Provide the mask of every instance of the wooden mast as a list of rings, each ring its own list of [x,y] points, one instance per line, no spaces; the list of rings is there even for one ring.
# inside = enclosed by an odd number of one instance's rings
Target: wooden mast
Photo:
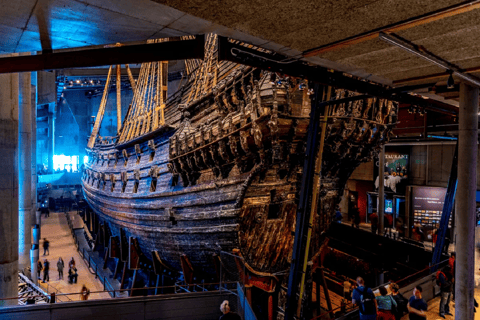
[[[93,130],[88,142],[88,148],[92,149],[93,148],[95,144],[96,138],[98,134],[101,123],[103,119],[105,109],[108,96],[108,91],[112,69],[112,66],[110,66],[102,98],[95,122]]]
[[[122,123],[121,100],[121,67],[120,65],[116,65],[116,93],[117,113],[117,135],[119,135],[121,130]]]

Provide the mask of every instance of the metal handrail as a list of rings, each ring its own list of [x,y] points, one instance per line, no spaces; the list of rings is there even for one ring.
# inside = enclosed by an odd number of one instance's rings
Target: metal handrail
[[[220,285],[220,282],[216,282],[214,283],[208,283],[186,284],[177,284],[170,286],[147,287],[137,288],[120,289],[106,290],[90,291],[90,294],[95,293],[110,293],[112,292],[117,293],[126,292],[134,290],[143,290],[166,289],[174,289],[176,290],[185,287],[189,287],[196,286],[200,287]],[[66,293],[54,294],[55,297],[61,296],[78,295],[82,292],[76,292],[74,293]],[[21,299],[18,296],[17,297],[5,298],[0,298],[0,301],[7,300]],[[236,284],[236,281],[223,281],[222,284]],[[220,292],[220,286],[218,290],[211,290],[208,292]],[[45,297],[42,295],[36,295],[31,297],[33,298],[38,297]],[[91,299],[94,300],[104,300],[102,299]],[[183,294],[181,292],[177,294]],[[190,292],[185,292],[188,293]],[[122,297],[117,297],[120,298]]]

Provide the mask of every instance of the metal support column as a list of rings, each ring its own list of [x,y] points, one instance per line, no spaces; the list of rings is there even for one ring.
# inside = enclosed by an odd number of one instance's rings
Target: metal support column
[[[384,194],[384,184],[385,178],[384,180],[385,166],[385,147],[386,146],[382,145],[380,154],[379,155],[379,181],[378,204],[378,210],[379,224],[378,229],[379,235],[384,235],[384,209],[385,205]]]
[[[475,242],[476,206],[476,173],[478,144],[478,117],[479,89],[461,82],[460,90],[459,129],[458,152],[458,193],[460,198],[456,202],[456,263],[455,278],[456,282],[455,289],[455,319],[470,320],[474,319],[474,296]]]
[[[314,93],[311,102],[310,124],[309,123],[305,157],[302,177],[299,203],[297,211],[296,222],[295,237],[288,284],[287,301],[285,319],[290,320],[294,319],[298,303],[297,298],[298,288],[302,275],[307,239],[308,225],[310,213],[310,199],[314,185],[313,184],[313,179],[315,171],[315,165],[316,151],[319,139],[320,117],[322,113],[323,106],[321,103],[322,92],[318,83],[309,85],[314,88]]]

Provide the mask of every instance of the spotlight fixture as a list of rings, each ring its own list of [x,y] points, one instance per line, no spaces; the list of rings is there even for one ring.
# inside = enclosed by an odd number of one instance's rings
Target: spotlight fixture
[[[81,81],[80,80],[76,80],[76,83],[79,84],[80,84]]]
[[[447,88],[449,89],[453,89],[455,84],[453,77],[453,72],[452,70],[448,70],[449,76],[447,82]]]

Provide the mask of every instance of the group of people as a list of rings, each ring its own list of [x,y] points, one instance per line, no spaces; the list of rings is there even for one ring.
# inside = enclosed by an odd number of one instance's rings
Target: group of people
[[[42,283],[49,282],[49,275],[50,263],[48,259],[44,259],[43,265],[41,261],[42,260],[38,260],[37,265],[37,276],[39,280],[43,270],[43,276]],[[75,261],[73,257],[70,261],[68,266],[69,270],[68,276],[70,284],[77,283],[78,274],[75,265]],[[65,265],[63,260],[60,256],[57,262],[58,280],[63,279]]]
[[[399,292],[399,286],[393,282],[390,287],[392,293],[389,296],[387,289],[383,286],[379,288],[380,296],[375,296],[371,288],[366,287],[363,278],[359,277],[356,280],[357,286],[352,293],[352,303],[358,305],[360,314],[360,320],[399,320],[408,312],[410,320],[426,320],[427,303],[422,297],[422,286],[415,286],[412,297],[408,300]]]

